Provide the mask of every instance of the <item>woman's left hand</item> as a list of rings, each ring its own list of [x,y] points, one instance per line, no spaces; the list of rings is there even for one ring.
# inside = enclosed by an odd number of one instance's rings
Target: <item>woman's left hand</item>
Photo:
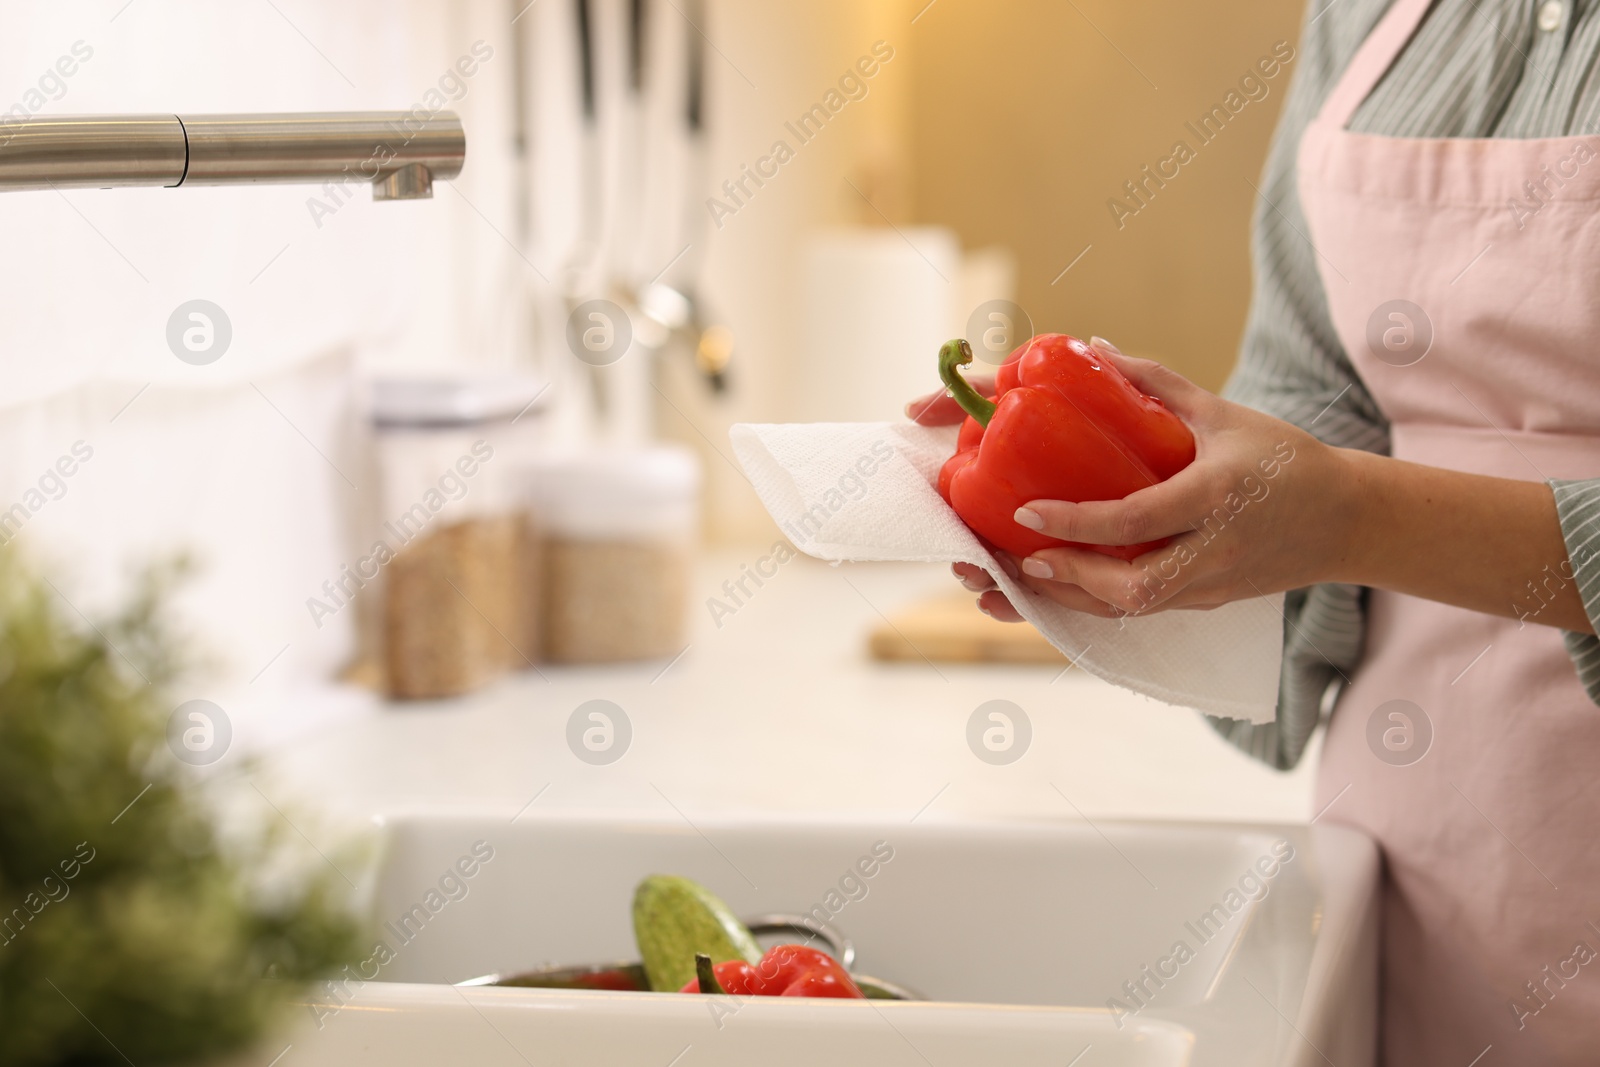
[[[1195,433],[1197,458],[1174,477],[1118,500],[1077,503],[1037,499],[1017,511],[1016,521],[1053,537],[1086,544],[1131,545],[1171,537],[1169,544],[1128,562],[1086,549],[1062,547],[1042,550],[1025,559],[1001,561],[1009,569],[1015,565],[1028,589],[1075,609],[1106,615],[1140,614],[1173,608],[1202,609],[1339,578],[1352,549],[1360,476],[1339,450],[1290,424],[1213,395],[1158,363],[1124,356],[1108,343],[1096,338],[1093,346],[1143,391],[1163,401]],[[1000,593],[990,590],[979,602],[990,614],[1009,620],[1016,614]],[[959,576],[974,590],[986,584],[981,573]]]

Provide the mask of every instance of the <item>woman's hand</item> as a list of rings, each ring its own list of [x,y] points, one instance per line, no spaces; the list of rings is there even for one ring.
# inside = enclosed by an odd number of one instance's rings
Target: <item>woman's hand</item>
[[[1128,562],[1085,549],[1047,548],[1018,563],[1024,582],[1032,591],[1081,610],[1082,593],[1105,605],[1104,614],[1138,614],[1172,608],[1202,609],[1333,579],[1350,553],[1358,482],[1343,453],[1290,424],[1213,395],[1156,362],[1125,357],[1112,345],[1096,338],[1093,347],[1143,391],[1161,400],[1190,427],[1196,438],[1195,462],[1169,479],[1118,500],[1077,503],[1043,500],[1030,502],[1016,513],[1017,522],[1057,538],[1088,544],[1129,545],[1170,537],[1170,544]]]
[[[1169,545],[1128,562],[1086,549],[1062,547],[1042,550],[1023,560],[1001,557],[1001,564],[1033,592],[1073,609],[1109,618],[1175,608],[1203,609],[1330,579],[1348,553],[1354,509],[1348,504],[1357,486],[1340,452],[1291,425],[1212,395],[1156,362],[1127,358],[1107,342],[1095,338],[1094,348],[1145,392],[1162,400],[1196,434],[1196,461],[1173,477],[1115,502],[1032,501],[1017,512],[1016,521],[1053,537],[1085,544],[1128,545],[1171,537]],[[958,564],[955,573],[967,588],[981,593],[979,606],[996,618],[1011,621],[1021,618],[982,570]]]
[[[905,414],[919,425],[928,426],[958,425],[968,416],[946,389],[916,398],[905,406]],[[966,379],[972,388],[986,398],[993,399],[995,392],[995,379],[991,376],[971,376]]]
[[[1073,609],[1112,618],[1176,608],[1202,609],[1327,581],[1365,585],[1473,610],[1584,633],[1594,633],[1574,579],[1574,568],[1593,561],[1569,559],[1551,489],[1546,483],[1464,473],[1326,445],[1293,425],[1219,398],[1154,362],[1125,357],[1109,343],[1096,338],[1091,344],[1144,392],[1161,399],[1196,435],[1196,460],[1170,479],[1111,502],[1031,501],[1015,514],[1018,522],[1059,539],[1085,544],[1130,545],[1171,537],[1167,546],[1127,562],[1086,549],[1050,548],[1020,560],[1001,555],[998,562],[1030,591]],[[979,606],[994,617],[1014,622],[1021,618],[980,568],[957,564],[957,578],[980,595]],[[942,406],[923,406],[943,419]]]

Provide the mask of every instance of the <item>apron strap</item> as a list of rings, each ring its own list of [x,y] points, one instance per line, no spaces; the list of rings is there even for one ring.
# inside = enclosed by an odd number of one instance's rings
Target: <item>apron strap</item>
[[[1359,48],[1347,69],[1325,102],[1318,116],[1318,122],[1330,124],[1336,129],[1344,129],[1355,111],[1381,79],[1406,45],[1432,5],[1432,0],[1396,0]],[[1334,4],[1340,0],[1327,0]]]

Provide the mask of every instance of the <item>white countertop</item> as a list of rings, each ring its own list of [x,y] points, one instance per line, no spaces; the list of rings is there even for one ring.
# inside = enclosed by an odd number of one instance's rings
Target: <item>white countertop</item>
[[[786,563],[743,607],[716,626],[704,602],[765,548],[704,554],[695,576],[692,641],[675,663],[603,668],[539,667],[455,702],[391,705],[348,689],[285,701],[240,723],[264,760],[256,779],[279,795],[354,817],[419,807],[584,810],[696,813],[891,814],[923,818],[1125,818],[1303,822],[1309,817],[1314,750],[1291,775],[1268,770],[1223,743],[1193,711],[1171,708],[1107,685],[1075,668],[872,663],[865,654],[866,635],[881,616],[953,583],[942,564],[849,564],[837,569],[801,556]],[[985,764],[966,745],[967,720],[978,705],[993,698],[1013,701],[1029,714],[1034,736],[1024,757],[1004,767]],[[634,731],[627,753],[609,766],[586,765],[566,745],[567,720],[577,706],[592,699],[610,700],[625,710]]]

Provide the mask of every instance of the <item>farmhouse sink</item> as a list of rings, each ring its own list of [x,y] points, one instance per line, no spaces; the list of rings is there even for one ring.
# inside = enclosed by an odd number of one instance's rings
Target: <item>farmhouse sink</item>
[[[1334,827],[1083,823],[933,824],[756,820],[655,821],[597,817],[433,813],[387,819],[372,898],[380,941],[367,961],[313,992],[291,1034],[292,1067],[377,1063],[395,1067],[467,1061],[478,1065],[576,1063],[686,1067],[761,1064],[979,1065],[1268,1065],[1364,1067],[1374,1062],[1378,852],[1365,837]],[[637,959],[630,922],[631,892],[642,875],[684,874],[711,887],[740,914],[809,913],[846,933],[857,948],[856,970],[911,988],[927,999],[916,1002],[844,1002],[759,998],[739,1001],[643,993],[458,986],[471,978],[549,966]]]

